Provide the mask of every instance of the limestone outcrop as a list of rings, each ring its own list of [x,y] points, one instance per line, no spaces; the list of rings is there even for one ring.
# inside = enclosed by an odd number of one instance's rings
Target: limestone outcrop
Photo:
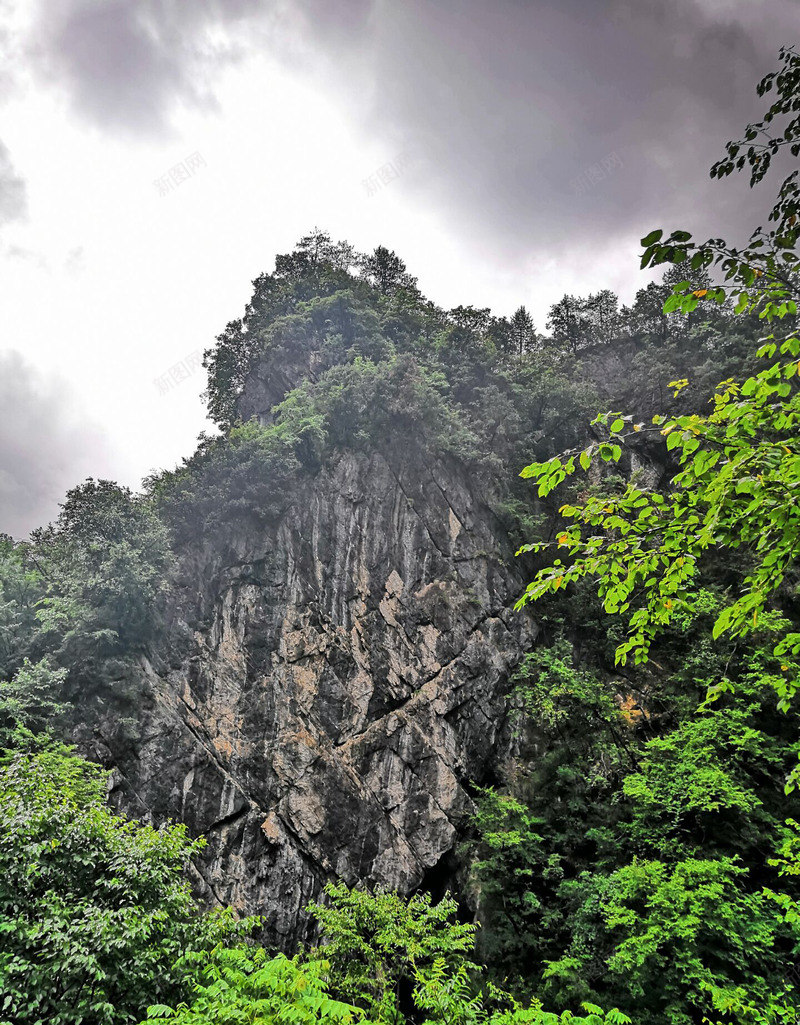
[[[385,452],[341,454],[299,485],[275,529],[238,532],[205,551],[175,597],[171,639],[165,651],[141,662],[129,684],[137,691],[137,723],[129,742],[120,743],[113,704],[83,735],[84,744],[114,769],[115,801],[131,813],[157,821],[176,819],[209,842],[198,864],[198,884],[209,899],[265,916],[268,934],[285,945],[309,934],[303,908],[329,878],[412,891],[452,856],[471,804],[469,783],[484,780],[510,748],[503,699],[510,676],[536,632],[532,619],[511,609],[523,582],[505,534],[458,462],[391,446]]]

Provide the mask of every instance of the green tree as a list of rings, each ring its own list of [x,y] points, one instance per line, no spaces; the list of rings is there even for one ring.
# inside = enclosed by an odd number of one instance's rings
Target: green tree
[[[781,822],[788,809],[781,789],[800,747],[778,731],[789,733],[797,722],[770,721],[766,682],[762,679],[757,692],[745,682],[737,682],[737,692],[694,713],[665,735],[648,740],[641,754],[638,770],[625,776],[622,789],[630,810],[630,821],[620,828],[627,836],[628,845],[643,855],[671,860],[681,857],[720,856],[734,851],[756,866],[771,837],[776,842],[783,832]]]
[[[388,1022],[400,1022],[401,1016],[398,1002],[401,983],[414,981],[415,972],[431,967],[437,958],[442,958],[451,970],[463,964],[474,943],[475,925],[455,921],[457,908],[455,901],[448,897],[433,905],[429,894],[419,894],[407,899],[391,892],[373,894],[349,888],[341,883],[325,885],[326,903],[314,902],[307,908],[320,923],[323,939],[323,951],[331,963],[332,990],[338,995],[363,1007],[369,1014]]]
[[[613,870],[591,868],[561,884],[559,898],[570,902],[571,946],[547,968],[550,995],[569,1002],[611,985],[645,1021],[687,1022],[721,1013],[734,1021],[794,1021],[796,1013],[784,979],[797,946],[794,889],[776,898],[784,917],[770,907],[775,892],[758,884],[768,875],[759,841],[777,842],[783,834],[776,797],[797,743],[767,735],[763,688],[774,687],[786,712],[797,687],[800,632],[773,604],[790,607],[799,538],[800,454],[797,449],[799,342],[791,321],[797,314],[797,171],[785,180],[770,217],[776,230],[757,230],[743,251],[714,238],[695,246],[688,232],[652,232],[643,239],[643,267],[666,262],[687,268],[662,309],[695,316],[707,304],[734,305],[738,316],[757,317],[773,331],[762,343],[760,357],[771,362],[744,380],[726,380],[717,389],[709,414],[656,415],[652,427],[618,411],[597,416],[598,441],[528,466],[522,476],[535,479],[542,499],[580,470],[605,478],[604,464],[628,466],[627,455],[652,437],[664,444],[678,468],[665,490],[628,476],[621,491],[605,485],[587,488],[559,509],[566,522],[553,541],[533,542],[521,550],[549,554],[519,603],[538,600],[584,578],[595,580],[605,613],[627,618],[628,635],[616,647],[616,664],[641,666],[668,629],[697,614],[703,595],[698,581],[716,572],[724,578],[729,594],[715,613],[713,639],[771,639],[775,651],[748,674],[728,669],[707,682],[710,702],[702,713],[664,736],[650,740],[635,772],[626,776],[622,790],[629,809],[616,834],[637,856]],[[783,49],[784,68],[761,81],[759,94],[776,85],[779,97],[760,126],[747,126],[746,143],[781,113],[792,119],[766,146],[771,154],[784,144],[797,156],[800,59],[795,51]],[[752,145],[735,164],[751,163],[751,185],[762,179],[768,150]],[[742,143],[729,143],[727,161],[713,166],[712,175],[730,174]],[[720,267],[726,283],[713,285],[708,272]],[[683,378],[672,383],[677,397],[689,382]],[[787,317],[791,329],[775,335]]]
[[[298,450],[304,451],[311,462],[322,449],[326,438],[323,420],[312,410],[306,417],[299,412],[290,425],[282,424],[262,426],[254,420],[235,426],[227,436],[202,436],[194,454],[173,471],[163,471],[146,479],[144,485],[162,519],[169,527],[175,549],[180,551],[202,539],[218,536],[223,526],[228,530],[243,523],[265,524],[278,518],[291,499],[291,485],[300,466]]]
[[[524,306],[520,306],[515,312],[510,319],[509,325],[512,344],[515,351],[520,358],[535,347],[536,335],[532,317]]]
[[[561,349],[574,354],[585,344],[588,328],[584,314],[584,305],[583,301],[571,295],[566,295],[549,309],[546,325],[551,334],[553,343]]]
[[[589,997],[599,988],[612,990],[623,1007],[635,1011],[638,1021],[689,1025],[712,1008],[708,989],[747,984],[761,1000],[770,992],[768,978],[773,975],[775,964],[773,949],[779,924],[764,894],[748,893],[738,883],[745,870],[732,859],[685,859],[672,866],[660,861],[634,861],[609,875],[588,872],[564,885],[565,894],[576,902],[572,920],[573,940],[564,956],[547,967],[545,993],[561,1003]]]
[[[23,658],[33,654],[37,627],[36,608],[39,600],[43,595],[43,583],[39,574],[30,563],[28,544],[14,541],[8,534],[0,534],[0,679],[10,677],[19,667]]]
[[[0,1014],[8,1025],[32,1025],[45,1021],[54,1025],[115,1025],[139,1021],[149,1003],[181,996],[182,975],[174,966],[185,950],[210,947],[251,927],[252,922],[235,923],[231,915],[199,915],[182,870],[201,848],[202,841],[189,842],[183,825],[157,829],[118,817],[105,804],[108,774],[58,746],[48,745],[16,755],[0,769]]]
[[[381,296],[388,296],[399,290],[416,290],[416,279],[408,273],[405,263],[392,251],[383,246],[378,246],[372,254],[362,257],[360,265],[362,276],[377,289]]]
[[[129,489],[106,480],[89,480],[68,492],[56,523],[31,533],[31,558],[47,588],[37,612],[45,645],[73,670],[97,668],[99,659],[139,651],[152,639],[157,629],[159,604],[173,560],[166,529],[145,498],[132,495]]]
[[[278,319],[294,313],[300,303],[322,297],[328,297],[339,291],[351,289],[358,283],[350,271],[360,265],[361,258],[347,242],[333,243],[327,233],[315,229],[308,235],[303,237],[292,253],[276,255],[274,272],[262,274],[253,281],[253,292],[242,317],[228,323],[216,340],[216,344],[204,352],[203,363],[209,373],[206,395],[209,417],[227,432],[240,419],[238,402],[249,375],[270,344],[267,332]]]
[[[618,298],[614,292],[608,289],[603,289],[589,296],[584,302],[584,314],[586,321],[590,340],[595,343],[610,344],[620,331],[621,323]]]
[[[621,839],[611,833],[619,812],[614,805],[624,773],[637,766],[637,742],[610,687],[588,666],[574,666],[570,644],[560,638],[551,648],[540,647],[526,656],[517,674],[511,699],[521,749],[528,752],[504,793],[492,788],[481,790],[472,824],[477,834],[473,872],[479,895],[478,909],[481,926],[476,949],[503,979],[519,979],[523,990],[536,992],[546,960],[557,957],[569,937],[570,925],[564,901],[558,896],[562,882],[591,865],[599,865],[608,855],[609,848],[619,849]]]
[[[622,317],[628,331],[634,334],[641,332],[654,335],[663,343],[667,341],[671,321],[663,311],[664,304],[672,293],[672,288],[662,283],[650,282],[647,286],[637,291],[631,308],[623,307]]]
[[[56,726],[65,709],[65,705],[59,700],[68,671],[64,668],[55,669],[46,657],[33,665],[27,658],[11,680],[0,680],[0,750],[13,748],[23,734],[40,735]]]
[[[262,948],[243,947],[227,948],[219,946],[208,952],[190,952],[179,961],[179,968],[193,979],[192,998],[176,1007],[156,1003],[149,1007],[146,1025],[241,1025],[245,1023],[278,1022],[297,1025],[344,1025],[361,1020],[364,1012],[355,1006],[333,999],[328,992],[328,961],[295,958],[290,959],[281,954],[272,957]]]

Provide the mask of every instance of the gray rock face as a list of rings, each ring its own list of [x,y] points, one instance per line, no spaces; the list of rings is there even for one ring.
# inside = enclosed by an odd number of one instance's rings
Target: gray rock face
[[[197,618],[185,612],[175,629],[187,638],[171,665],[143,662],[137,685],[148,693],[138,738],[121,751],[106,741],[105,757],[116,766],[116,801],[137,815],[178,819],[209,842],[198,868],[207,897],[264,915],[272,938],[287,944],[310,934],[302,909],[329,878],[412,891],[452,848],[472,804],[464,784],[481,779],[507,748],[502,696],[509,677],[536,631],[531,619],[510,609],[523,584],[501,530],[458,466],[411,453],[345,455],[300,487],[286,515],[272,532],[220,539],[220,548],[198,572],[206,586],[197,599]]]

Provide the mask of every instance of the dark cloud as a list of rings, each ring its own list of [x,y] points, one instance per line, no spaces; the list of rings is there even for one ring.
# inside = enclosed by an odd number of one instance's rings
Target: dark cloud
[[[7,222],[24,217],[27,212],[27,201],[26,186],[24,180],[18,175],[13,166],[9,152],[5,145],[0,140],[0,226]]]
[[[31,34],[30,51],[35,67],[63,88],[78,114],[103,129],[127,132],[168,133],[170,114],[177,103],[214,106],[213,79],[220,67],[242,54],[239,32],[251,19],[260,20],[266,7],[256,0],[75,0],[42,0]]]
[[[740,235],[763,220],[775,187],[749,194],[745,181],[712,183],[707,172],[729,138],[739,135],[748,119],[761,113],[764,103],[755,93],[757,79],[777,65],[780,44],[795,42],[800,34],[797,0],[774,0],[746,5],[696,0],[501,0],[412,0],[403,4],[377,4],[371,21],[369,64],[374,78],[360,109],[370,130],[413,139],[426,162],[408,181],[447,217],[449,229],[482,240],[505,259],[558,253],[627,240],[659,224],[707,233]]]
[[[0,423],[0,530],[22,538],[34,527],[46,524],[55,516],[66,491],[87,476],[102,476],[111,463],[100,429],[86,423],[61,383],[47,380],[27,363],[18,352],[0,353],[0,407],[4,411]]]
[[[63,90],[77,113],[103,130],[157,134],[169,133],[170,115],[177,104],[213,107],[216,76],[222,68],[249,53],[267,51],[292,63],[304,50],[306,41],[317,40],[336,51],[351,46],[372,13],[372,0],[278,0],[269,4],[261,0],[39,0],[38,17],[34,19],[27,48],[35,68]]]
[[[50,71],[82,115],[107,130],[165,131],[176,103],[213,104],[216,71],[246,53],[266,53],[319,78],[373,138],[385,140],[387,157],[409,144],[422,159],[399,185],[436,210],[452,235],[496,254],[499,265],[540,256],[568,259],[570,254],[616,248],[657,225],[741,238],[765,217],[773,191],[767,183],[752,195],[741,178],[720,184],[708,179],[709,166],[763,105],[754,92],[757,79],[776,65],[779,46],[800,37],[797,0],[506,0],[404,0],[403,4],[368,0],[226,0],[43,0],[35,30],[37,65]]]
[[[15,0],[0,0],[0,101],[4,100],[13,95],[17,88],[17,82],[16,73],[23,58],[20,52],[20,35],[12,26],[15,12]]]

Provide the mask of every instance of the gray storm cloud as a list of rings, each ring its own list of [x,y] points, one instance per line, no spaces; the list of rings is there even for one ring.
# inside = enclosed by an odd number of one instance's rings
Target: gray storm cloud
[[[28,48],[35,69],[63,89],[76,112],[98,128],[115,132],[168,134],[171,113],[177,103],[214,107],[213,74],[243,52],[236,35],[245,23],[264,20],[266,7],[255,0],[55,0],[47,0],[39,4],[39,15],[32,26]]]
[[[725,141],[740,134],[747,120],[761,113],[765,104],[755,93],[756,81],[777,65],[779,45],[795,42],[800,34],[797,0],[775,0],[747,5],[691,0],[562,0],[527,2],[519,0],[412,0],[408,3],[379,5],[372,20],[370,65],[374,72],[369,102],[361,107],[375,133],[391,126],[402,135],[413,136],[426,161],[429,197],[436,211],[449,213],[448,225],[483,239],[510,261],[539,251],[556,254],[635,238],[653,226],[684,227],[697,232],[741,236],[762,220],[774,188],[750,194],[745,181],[712,182],[707,175],[711,163],[722,154]]]
[[[777,65],[778,48],[800,40],[797,0],[349,0],[30,0],[33,16],[20,39],[0,30],[0,97],[31,73],[46,78],[79,117],[105,135],[163,136],[180,105],[213,106],[217,75],[232,63],[266,55],[319,85],[326,97],[334,96],[366,136],[383,143],[388,158],[407,145],[419,159],[393,186],[436,213],[455,245],[479,246],[510,272],[532,257],[547,257],[563,268],[587,254],[620,251],[656,225],[740,239],[764,219],[776,186],[768,181],[752,194],[741,176],[718,183],[708,179],[708,167],[766,104],[754,93],[757,80]],[[0,529],[18,532],[52,517],[65,490],[87,474],[102,475],[107,462],[100,431],[83,424],[68,395],[39,378],[18,355],[0,355]],[[0,225],[26,213],[26,186],[0,141]],[[263,131],[265,152],[280,144],[268,122],[251,130]],[[21,259],[37,259],[36,252],[18,244],[7,253]],[[80,269],[79,246],[67,262],[73,273]]]
[[[29,365],[17,351],[0,352],[0,407],[4,411],[0,423],[0,531],[22,538],[35,526],[47,524],[55,515],[66,491],[87,476],[102,476],[112,465],[101,430],[85,421],[71,396],[59,382],[48,380]]]
[[[727,141],[761,110],[754,83],[777,63],[778,48],[800,36],[797,0],[765,0],[743,4],[727,0],[527,0],[344,0],[265,4],[249,0],[47,0],[35,30],[39,64],[58,82],[80,114],[107,131],[164,132],[175,103],[213,104],[215,71],[231,60],[260,51],[296,64],[325,83],[371,135],[386,138],[387,154],[396,140],[412,140],[422,162],[404,184],[440,213],[451,232],[468,234],[509,262],[537,253],[557,255],[636,238],[655,224],[741,238],[767,213],[770,189],[750,195],[743,181],[710,182],[707,171]]]
[[[24,217],[27,211],[27,198],[25,181],[16,173],[7,147],[0,140],[0,226],[7,222]]]

